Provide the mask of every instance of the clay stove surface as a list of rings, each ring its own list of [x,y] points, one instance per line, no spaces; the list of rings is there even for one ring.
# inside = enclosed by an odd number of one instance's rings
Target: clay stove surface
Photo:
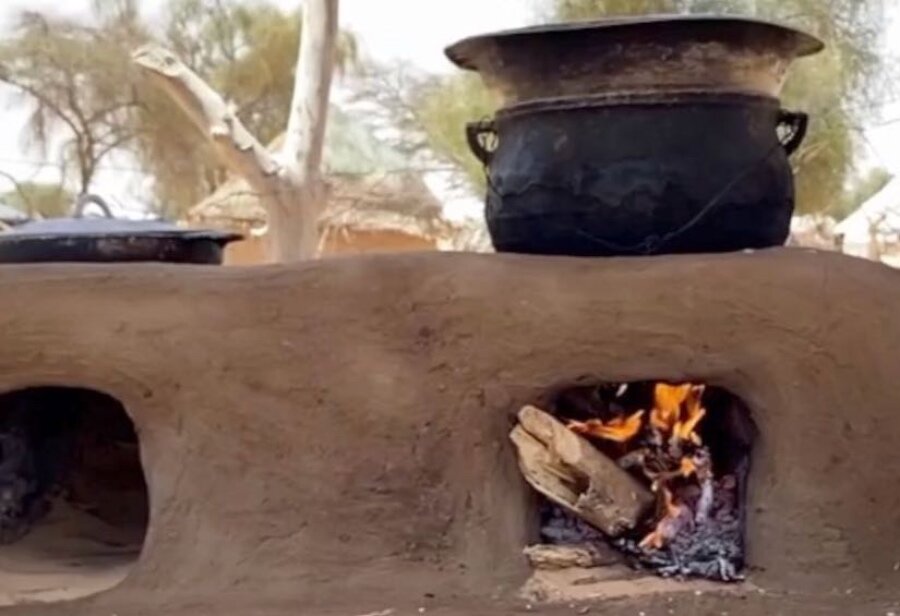
[[[15,544],[0,547],[0,607],[30,602],[52,602],[75,599],[110,589],[124,580],[139,554],[143,536],[141,528],[131,529],[118,528],[105,523],[62,502],[57,502],[49,516],[29,535]]]
[[[900,350],[900,273],[882,266],[829,254],[780,250],[753,254],[624,260],[577,260],[488,255],[420,255],[339,259],[286,268],[234,269],[151,266],[123,267],[0,267],[0,391],[41,384],[89,387],[119,398],[137,423],[152,507],[149,534],[139,563],[128,578],[110,591],[77,602],[10,607],[0,614],[39,616],[148,615],[396,615],[425,613],[438,615],[539,613],[795,615],[887,614],[900,609]],[[512,414],[550,388],[579,378],[696,380],[725,388],[747,402],[762,433],[755,452],[747,523],[751,587],[729,592],[663,592],[609,600],[595,605],[529,606],[516,596],[529,575],[521,550],[536,534],[532,495],[519,475],[507,436]]]

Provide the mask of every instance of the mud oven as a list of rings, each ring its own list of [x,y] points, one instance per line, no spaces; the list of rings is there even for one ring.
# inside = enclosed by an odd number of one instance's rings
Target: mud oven
[[[59,460],[59,442],[76,443],[77,474],[0,544],[0,615],[192,614],[389,616],[407,614],[730,614],[900,614],[900,374],[899,274],[878,264],[814,251],[773,248],[759,251],[601,259],[524,255],[414,255],[353,258],[251,270],[169,265],[37,265],[1,267],[0,433],[42,434],[42,460]],[[678,194],[679,234],[642,232],[645,253],[684,252],[697,228],[718,236],[712,251],[777,243],[793,201],[780,144],[773,140],[750,182],[770,196],[760,236],[706,206],[726,203],[747,224],[759,195],[752,186],[721,194],[710,181]],[[592,238],[578,252],[605,252],[632,240],[610,236],[572,207],[538,234],[512,212],[540,208],[502,164],[491,169],[489,213],[497,243],[537,238],[530,252],[554,253],[577,219]],[[747,111],[772,133],[785,117],[729,95],[712,102],[716,117],[735,122]],[[470,129],[473,146],[493,164],[489,139],[517,112]],[[571,185],[618,198],[629,185],[620,177]],[[457,47],[499,53],[521,34]],[[675,126],[693,98],[638,103],[675,109]],[[528,173],[547,172],[539,190],[552,186],[552,169],[535,157]],[[805,122],[793,114],[785,144],[800,140]],[[750,40],[735,35],[747,22],[722,25],[729,40]],[[105,548],[75,555],[88,535]],[[657,161],[655,179],[684,168]],[[697,57],[697,47],[664,57]],[[9,460],[16,440],[0,443]],[[750,52],[739,64],[754,73]],[[88,513],[92,525],[72,527]]]
[[[165,266],[21,267],[0,269],[4,343],[0,352],[0,384],[5,392],[49,385],[95,389],[121,401],[137,428],[150,502],[149,528],[139,560],[125,580],[106,592],[78,601],[6,608],[9,614],[321,614],[413,613],[421,608],[441,614],[504,613],[533,608],[570,613],[569,605],[606,614],[700,613],[885,614],[896,610],[900,585],[900,429],[897,349],[900,276],[882,266],[834,255],[781,249],[752,254],[604,260],[488,255],[430,255],[349,259],[254,271]],[[671,581],[602,566],[561,581],[563,605],[551,608],[519,594],[533,572],[522,550],[541,541],[541,502],[522,476],[509,435],[522,406],[543,405],[563,390],[600,383],[634,383],[650,381],[702,383],[728,392],[743,402],[759,433],[753,442],[746,505],[746,581],[738,585]]]

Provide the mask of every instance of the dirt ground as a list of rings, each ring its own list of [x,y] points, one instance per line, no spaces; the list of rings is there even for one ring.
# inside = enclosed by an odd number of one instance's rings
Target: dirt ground
[[[109,592],[71,603],[6,608],[0,614],[65,616],[364,615],[440,614],[599,613],[611,616],[722,615],[885,615],[900,609],[900,410],[900,319],[900,273],[876,264],[801,250],[778,250],[752,254],[624,260],[433,254],[339,259],[283,268],[238,269],[148,266],[106,267],[0,267],[0,391],[43,383],[94,388],[122,400],[137,425],[150,494],[151,524],[141,560],[128,578]],[[616,382],[655,379],[700,381],[726,388],[746,401],[762,433],[753,457],[748,526],[751,590],[740,596],[688,592],[530,610],[515,594],[529,574],[520,550],[537,535],[535,499],[519,476],[507,436],[514,411],[554,388],[597,379]]]
[[[49,516],[38,525],[33,532],[15,544],[0,547],[0,607],[30,602],[43,603],[75,599],[110,589],[122,581],[138,559],[143,537],[142,528],[124,529],[106,524],[90,514],[75,509],[63,502],[56,502]]]
[[[898,613],[900,601],[888,596],[847,596],[836,592],[831,596],[771,593],[764,595],[727,596],[680,594],[586,603],[573,603],[558,605],[537,605],[521,601],[448,597],[429,598],[424,596],[417,601],[391,601],[372,596],[349,599],[335,595],[327,604],[312,603],[289,598],[270,597],[260,593],[247,591],[207,596],[198,596],[183,602],[155,602],[144,599],[117,602],[115,613],[131,616],[157,616],[161,614],[183,616],[249,615],[254,616],[293,616],[298,614],[320,616],[525,616],[637,616],[643,613],[647,616],[795,616],[885,616]],[[105,615],[109,613],[106,605],[98,600],[66,604],[21,606],[8,612],[28,616],[66,616],[71,613]]]

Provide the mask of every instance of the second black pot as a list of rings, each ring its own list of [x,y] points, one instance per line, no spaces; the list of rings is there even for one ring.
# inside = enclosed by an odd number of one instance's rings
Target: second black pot
[[[41,220],[23,224],[5,233],[0,233],[0,264],[45,263],[118,263],[159,262],[187,264],[219,265],[223,262],[225,245],[243,238],[240,234],[211,230],[184,229],[166,222],[125,220],[115,219],[103,199],[93,195],[81,195],[73,218]],[[82,218],[85,207],[93,203],[105,213],[105,218]]]
[[[643,255],[671,253],[724,252],[781,245],[788,238],[794,206],[794,183],[788,156],[801,144],[808,124],[805,114],[782,112],[776,99],[752,95],[693,93],[544,100],[500,110],[495,121],[468,125],[470,147],[488,167],[487,222],[497,251],[586,256]]]

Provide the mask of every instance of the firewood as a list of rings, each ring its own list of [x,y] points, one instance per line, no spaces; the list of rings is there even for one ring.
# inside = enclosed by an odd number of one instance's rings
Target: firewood
[[[622,563],[623,557],[605,544],[597,545],[547,545],[541,544],[527,547],[523,552],[534,569],[551,570],[556,570],[574,568],[582,568],[586,569]]]
[[[585,439],[575,434],[554,417],[539,409],[530,406],[522,409],[519,415],[520,423],[509,436],[518,449],[520,468],[526,480],[541,494],[611,537],[617,537],[634,528],[652,506],[655,499],[649,490],[599,451]]]

